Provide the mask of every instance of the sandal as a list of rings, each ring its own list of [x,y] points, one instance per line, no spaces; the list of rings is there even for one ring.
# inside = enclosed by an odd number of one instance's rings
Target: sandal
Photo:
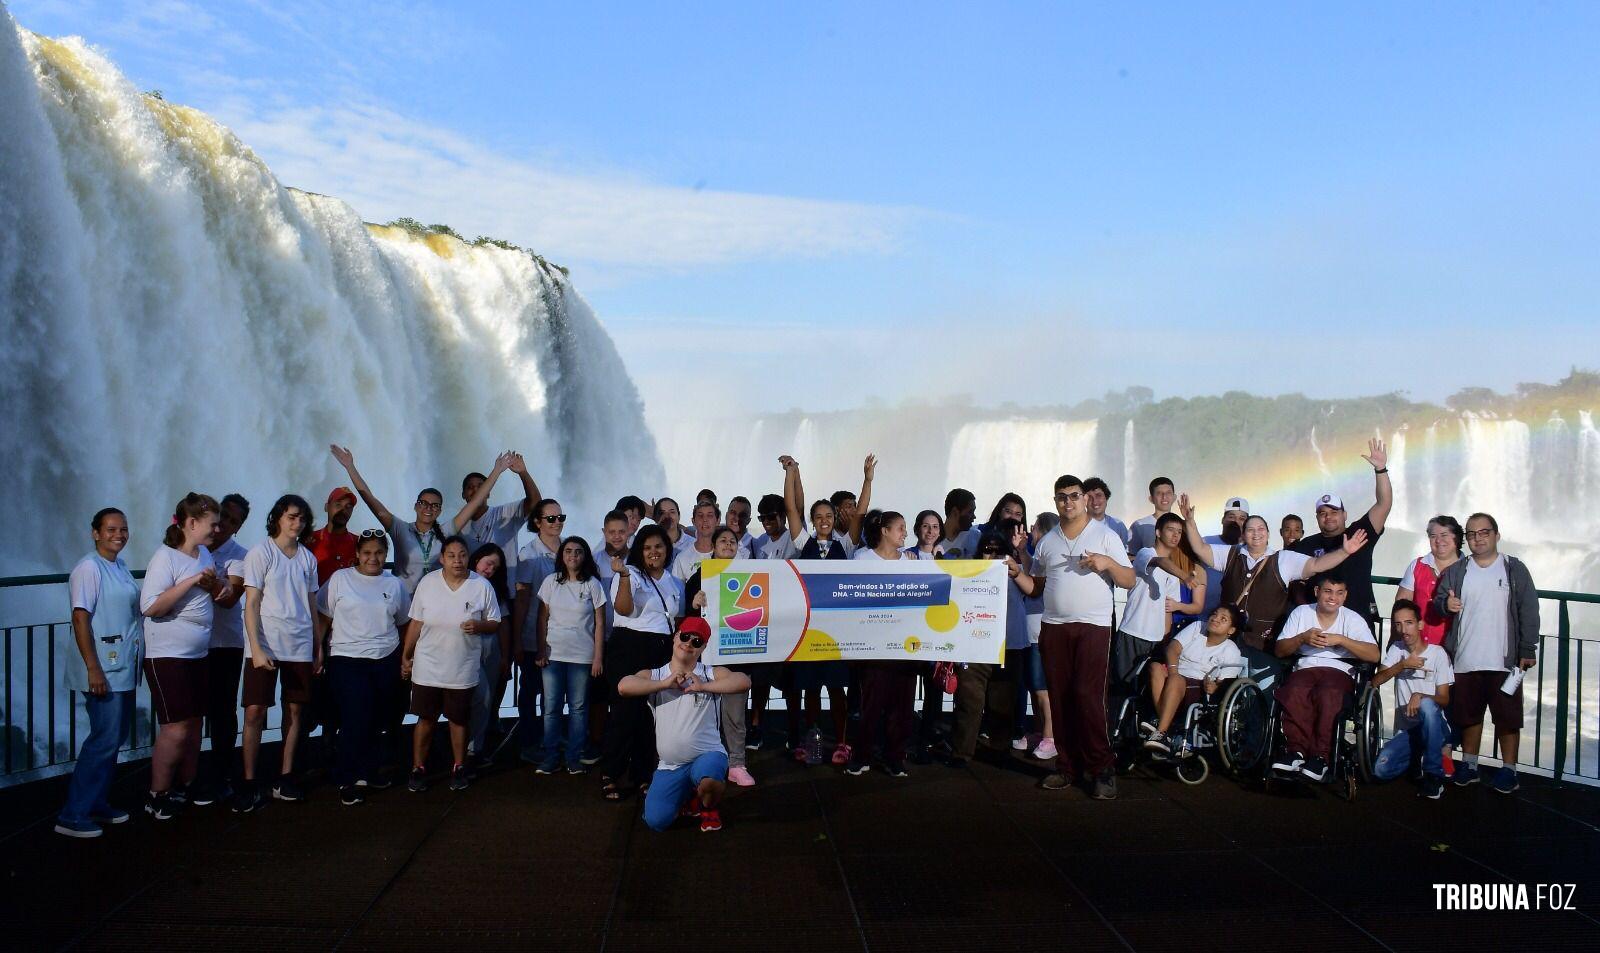
[[[614,781],[608,779],[602,784],[601,793],[603,799],[609,801],[621,801],[630,795],[632,791]]]

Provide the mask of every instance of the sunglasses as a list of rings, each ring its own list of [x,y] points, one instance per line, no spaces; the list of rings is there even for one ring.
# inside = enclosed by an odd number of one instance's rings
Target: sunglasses
[[[677,637],[679,642],[688,644],[697,649],[702,649],[705,645],[705,640],[698,636],[692,635],[685,633],[678,633]]]
[[[1005,555],[1003,550],[990,547],[992,548],[986,548],[980,551],[980,555],[987,556],[996,556],[996,557]]]
[[[564,524],[568,518],[563,514],[561,515],[544,515],[537,518],[549,524]]]
[[[361,532],[359,536],[359,540],[378,539],[385,539],[385,532],[380,529],[366,529]]]

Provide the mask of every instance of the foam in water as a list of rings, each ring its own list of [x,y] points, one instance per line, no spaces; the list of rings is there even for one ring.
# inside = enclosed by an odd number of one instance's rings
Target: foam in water
[[[635,388],[605,331],[563,274],[525,253],[366,224],[339,200],[285,188],[249,148],[204,113],[141,94],[100,54],[76,39],[54,40],[19,30],[6,16],[0,24],[0,303],[7,334],[0,351],[0,396],[12,421],[0,437],[5,497],[15,502],[10,535],[0,572],[65,567],[88,547],[87,518],[102,505],[119,505],[131,515],[130,563],[143,564],[177,498],[190,489],[245,492],[262,510],[279,493],[295,489],[316,501],[345,477],[326,453],[330,441],[350,445],[379,498],[403,515],[420,486],[437,485],[454,501],[463,472],[488,469],[496,451],[522,449],[542,487],[597,517],[619,495],[660,486],[663,475]],[[496,499],[516,492],[508,479]]]

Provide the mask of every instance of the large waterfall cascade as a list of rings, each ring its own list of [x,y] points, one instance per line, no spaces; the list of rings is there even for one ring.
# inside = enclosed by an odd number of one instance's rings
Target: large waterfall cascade
[[[488,468],[500,448],[522,449],[542,487],[597,515],[619,495],[660,485],[662,472],[651,436],[637,425],[641,401],[609,337],[564,275],[525,252],[365,224],[339,200],[284,187],[249,147],[204,113],[139,92],[104,56],[77,39],[50,39],[21,30],[0,10],[0,309],[6,333],[0,352],[0,392],[9,420],[0,439],[5,498],[14,506],[1,572],[60,570],[88,548],[87,519],[101,505],[118,505],[131,514],[130,561],[142,564],[177,498],[189,490],[246,493],[263,513],[276,494],[292,489],[316,500],[345,478],[325,449],[330,441],[349,445],[381,500],[404,514],[419,487],[437,484],[454,501],[464,471]],[[509,479],[495,499],[515,494]]]

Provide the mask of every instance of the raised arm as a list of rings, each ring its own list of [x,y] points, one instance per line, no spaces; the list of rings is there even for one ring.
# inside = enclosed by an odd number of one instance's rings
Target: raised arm
[[[797,539],[805,529],[802,517],[803,503],[800,498],[801,490],[798,464],[791,456],[785,455],[778,459],[784,470],[784,496],[787,524],[792,539]]]
[[[861,491],[859,495],[856,509],[847,532],[850,539],[859,544],[864,544],[864,540],[860,536],[860,528],[865,515],[870,509],[872,487],[875,474],[876,458],[874,454],[868,454],[865,460],[863,469],[864,477]]]
[[[1329,571],[1341,564],[1350,556],[1356,553],[1366,544],[1368,536],[1365,530],[1359,530],[1344,539],[1340,549],[1330,551],[1307,561],[1301,575],[1300,579],[1309,579],[1318,574]]]
[[[1185,525],[1185,534],[1191,549],[1199,560],[1206,566],[1213,569],[1220,569],[1215,564],[1214,556],[1210,544],[1205,541],[1195,518],[1195,509],[1186,493],[1179,498],[1179,510]],[[1162,566],[1167,572],[1173,572],[1165,566]],[[1172,573],[1182,578],[1182,573]]]
[[[533,512],[533,508],[542,497],[540,490],[527,468],[521,453],[511,452],[507,468],[519,476],[524,492],[524,499],[520,512],[521,516],[526,517]]]
[[[335,459],[345,470],[355,490],[387,532],[395,533],[395,516],[374,494],[355,466],[352,452],[347,448],[335,444],[330,446],[330,452]]]
[[[1387,468],[1386,445],[1376,437],[1369,441],[1369,452],[1361,456],[1374,467],[1376,487],[1375,491],[1376,501],[1366,515],[1375,532],[1382,532],[1393,505],[1393,492],[1391,480]]]
[[[470,520],[473,513],[480,507],[485,505],[499,476],[509,467],[512,454],[508,451],[498,456],[491,471],[473,495],[452,519],[450,524],[452,534],[459,533]]]

